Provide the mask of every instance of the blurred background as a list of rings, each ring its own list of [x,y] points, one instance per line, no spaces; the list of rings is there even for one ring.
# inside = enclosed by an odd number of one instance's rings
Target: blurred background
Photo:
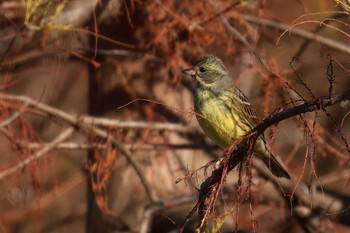
[[[0,6],[0,232],[9,233],[45,232],[180,232],[194,232],[198,214],[189,212],[194,208],[201,183],[210,175],[215,165],[206,165],[223,154],[200,130],[193,111],[192,94],[194,86],[193,80],[183,75],[181,70],[190,66],[203,54],[212,53],[222,58],[237,85],[251,100],[261,119],[292,101],[318,99],[350,87],[349,2],[332,0],[267,1],[263,0],[249,1],[95,0],[1,0]],[[214,228],[207,232],[276,232],[346,232],[350,231],[349,202],[349,134],[348,105],[344,102],[326,109],[290,118],[268,129],[265,133],[269,146],[281,159],[295,182],[295,191],[302,183],[305,190],[312,190],[303,197],[313,203],[313,194],[320,191],[334,194],[334,202],[344,201],[338,212],[327,211],[332,207],[314,208],[299,196],[280,186],[254,170],[250,197],[237,202],[237,170],[230,172],[217,203],[217,213],[209,218],[218,220]]]

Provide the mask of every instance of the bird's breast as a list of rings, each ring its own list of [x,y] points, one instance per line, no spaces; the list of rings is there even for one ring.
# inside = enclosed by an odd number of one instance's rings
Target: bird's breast
[[[244,134],[237,127],[237,117],[233,114],[230,102],[220,92],[216,92],[209,90],[204,90],[198,87],[195,92],[194,99],[194,107],[196,114],[197,119],[201,127],[207,136],[208,136],[218,145],[223,148],[229,148],[233,143],[234,139],[238,138]]]

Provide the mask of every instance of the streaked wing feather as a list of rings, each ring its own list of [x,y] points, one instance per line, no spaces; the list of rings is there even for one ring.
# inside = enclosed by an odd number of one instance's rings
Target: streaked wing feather
[[[252,120],[256,123],[257,123],[258,119],[256,112],[252,107],[250,102],[246,96],[245,96],[243,92],[241,92],[237,87],[238,97],[239,102],[240,100],[240,105],[242,109],[242,110],[247,117]]]
[[[233,86],[229,89],[225,91],[230,92],[232,93],[226,96],[230,96],[231,106],[231,112],[232,110],[235,114],[239,114],[241,115],[240,120],[241,122],[246,124],[250,129],[254,127],[258,122],[258,117],[249,100],[239,89]]]

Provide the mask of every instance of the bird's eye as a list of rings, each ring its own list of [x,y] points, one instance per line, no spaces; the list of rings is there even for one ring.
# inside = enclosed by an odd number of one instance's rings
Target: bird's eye
[[[200,67],[199,71],[202,73],[203,73],[207,70],[203,67]]]

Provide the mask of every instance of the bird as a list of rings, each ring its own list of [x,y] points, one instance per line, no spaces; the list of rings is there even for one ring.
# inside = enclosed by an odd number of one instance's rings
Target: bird
[[[199,58],[192,67],[183,70],[183,74],[190,75],[195,81],[196,85],[194,91],[194,110],[198,122],[205,134],[220,147],[224,149],[228,149],[238,140],[248,133],[259,121],[256,113],[249,100],[246,96],[239,88],[235,86],[228,70],[220,58],[212,54],[208,54]],[[264,135],[260,135],[256,141],[254,149],[254,154],[264,162],[274,176],[290,179],[289,174],[270,151],[267,147]]]

